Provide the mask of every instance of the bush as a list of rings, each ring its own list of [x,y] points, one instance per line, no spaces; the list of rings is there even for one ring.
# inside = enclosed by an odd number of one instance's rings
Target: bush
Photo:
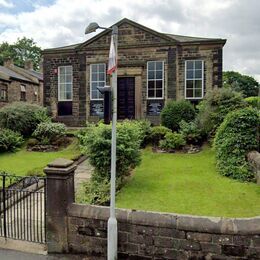
[[[48,120],[50,120],[48,116],[47,115],[47,110],[44,108],[40,106],[23,102],[17,102],[6,106],[0,109],[0,127],[5,128],[7,128],[20,133],[25,136],[29,136],[35,130],[37,125],[41,122]]]
[[[197,121],[192,121],[188,123],[183,120],[180,123],[180,132],[184,137],[187,143],[190,144],[198,144],[202,142],[203,137],[200,129],[199,129]]]
[[[0,152],[10,151],[14,151],[23,144],[23,139],[21,135],[20,134],[9,129],[0,129]]]
[[[248,105],[254,107],[252,108],[256,108],[259,109],[260,107],[260,97],[258,96],[255,96],[251,97],[245,98],[245,100]]]
[[[161,113],[161,119],[162,125],[166,127],[175,131],[179,129],[179,125],[182,120],[184,120],[188,122],[192,121],[195,117],[195,110],[192,104],[188,101],[184,100],[179,100],[181,101],[171,101],[168,103],[166,105],[163,109]]]
[[[162,126],[154,126],[156,127],[152,127],[150,137],[151,142],[155,145],[159,145],[160,140],[164,139],[164,138],[167,133],[171,133],[172,132],[169,128]]]
[[[148,120],[138,120],[134,121],[130,121],[133,123],[137,124],[137,126],[140,130],[141,147],[145,147],[149,142],[151,140],[149,140],[151,133],[152,129],[151,126],[151,122]]]
[[[215,89],[212,91],[207,93],[204,100],[198,105],[199,112],[198,115],[199,128],[201,129],[204,134],[210,135],[214,135],[216,131],[219,126],[223,121],[225,117],[229,112],[237,109],[246,107],[246,103],[243,98],[242,94],[235,91],[229,88],[223,88],[221,89]]]
[[[252,180],[254,176],[250,170],[246,158],[247,152],[257,149],[258,143],[257,137],[258,129],[260,121],[259,119],[259,115],[255,109],[249,108],[245,108],[229,113],[219,128],[216,134],[214,141],[214,146],[216,150],[216,154],[217,166],[218,170],[222,175],[237,179],[244,181]]]
[[[38,124],[32,136],[39,140],[41,144],[50,144],[57,140],[59,138],[65,136],[66,132],[66,128],[64,124],[60,123],[43,122],[43,123]]]
[[[100,124],[97,126],[91,125],[84,131],[80,131],[78,136],[82,152],[88,156],[91,165],[94,166],[94,172],[91,178],[91,183],[86,186],[86,197],[92,202],[104,204],[104,201],[109,199],[109,189],[107,189],[107,183],[110,178],[111,160],[111,125]],[[140,147],[143,135],[139,124],[127,120],[117,124],[117,158],[116,167],[117,189],[121,187],[120,185],[129,174],[131,169],[132,169],[140,163],[141,159]]]
[[[168,133],[165,135],[165,139],[160,141],[160,143],[159,147],[166,150],[179,149],[186,144],[185,140],[183,135],[179,133],[174,132],[172,133]]]

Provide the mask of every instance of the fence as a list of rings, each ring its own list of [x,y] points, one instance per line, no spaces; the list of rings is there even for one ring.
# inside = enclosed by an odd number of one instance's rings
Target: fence
[[[6,173],[0,173],[0,236],[8,238],[23,240],[39,243],[46,243],[45,220],[45,214],[46,198],[45,200],[46,179],[42,177],[23,177],[14,175],[10,175]]]

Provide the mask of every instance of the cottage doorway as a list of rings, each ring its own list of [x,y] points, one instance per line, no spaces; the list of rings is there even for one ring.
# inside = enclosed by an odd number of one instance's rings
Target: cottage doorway
[[[118,119],[135,119],[135,77],[119,77],[118,80],[118,98],[117,96],[118,102],[117,101],[118,110]]]

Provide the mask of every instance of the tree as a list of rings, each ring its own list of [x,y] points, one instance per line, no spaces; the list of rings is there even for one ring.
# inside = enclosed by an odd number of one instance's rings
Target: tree
[[[236,91],[240,92],[246,97],[253,96],[257,96],[259,92],[259,90],[260,84],[252,77],[247,75],[243,75],[237,72],[231,71],[227,71],[223,73],[223,83],[224,87],[230,87]]]
[[[41,48],[37,46],[35,42],[31,39],[24,37],[22,39],[18,38],[18,39],[14,44],[10,44],[6,42],[3,42],[0,46],[0,64],[3,65],[4,61],[4,60],[9,58],[13,59],[14,64],[20,67],[24,67],[25,61],[28,60],[32,60],[34,67],[35,70],[38,70],[41,58]]]

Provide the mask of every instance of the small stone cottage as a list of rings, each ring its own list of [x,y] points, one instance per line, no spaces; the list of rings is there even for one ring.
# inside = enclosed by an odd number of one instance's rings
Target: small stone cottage
[[[11,59],[4,61],[4,66],[0,66],[0,108],[8,104],[13,102],[20,101],[32,103],[40,105],[44,104],[43,103],[43,74],[39,72],[33,71],[33,65],[31,61],[26,61],[24,69],[14,65]]]
[[[118,119],[148,119],[155,124],[160,123],[160,111],[168,100],[186,99],[196,103],[202,99],[207,91],[222,86],[222,50],[226,39],[217,39],[193,37],[162,33],[153,30],[128,19],[123,19],[115,24],[119,27],[118,44]],[[106,74],[111,34],[111,30],[105,30],[83,43],[52,49],[43,50],[44,88],[44,104],[57,120],[72,126],[82,126],[86,121],[94,122],[103,117],[103,98],[96,87],[111,85],[111,80]]]

